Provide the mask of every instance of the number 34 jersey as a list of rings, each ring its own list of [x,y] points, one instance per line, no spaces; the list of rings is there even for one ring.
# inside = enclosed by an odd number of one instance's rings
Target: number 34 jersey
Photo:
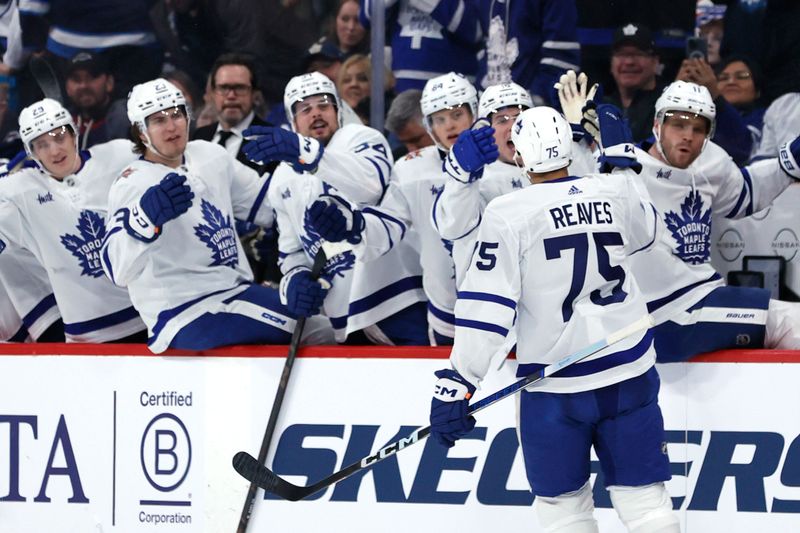
[[[479,230],[477,244],[465,278],[459,289],[456,307],[456,336],[451,358],[454,368],[473,383],[478,383],[489,370],[492,356],[511,328],[516,327],[518,376],[527,375],[578,351],[639,320],[647,314],[646,303],[631,273],[628,256],[648,249],[660,236],[660,223],[652,205],[643,202],[627,172],[608,175],[591,175],[585,178],[567,177],[538,184],[495,199],[489,203]],[[575,392],[599,388],[640,375],[653,365],[655,357],[650,332],[643,330],[570,367],[537,386],[536,390],[552,392]]]

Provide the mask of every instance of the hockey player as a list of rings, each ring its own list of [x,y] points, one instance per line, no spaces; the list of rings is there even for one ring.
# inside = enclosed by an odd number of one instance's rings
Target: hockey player
[[[252,127],[244,133],[258,137],[244,148],[250,158],[259,161],[282,161],[275,172],[268,194],[276,213],[279,231],[279,247],[282,258],[281,298],[291,310],[299,314],[310,315],[317,313],[324,302],[324,313],[330,318],[339,343],[345,341],[347,335],[362,330],[370,341],[383,344],[428,344],[425,306],[418,255],[407,243],[401,243],[390,252],[369,265],[356,261],[352,251],[348,250],[329,258],[323,272],[325,287],[311,279],[309,269],[323,239],[307,222],[306,209],[323,194],[339,196],[342,203],[351,201],[360,206],[377,205],[389,183],[393,161],[388,142],[377,130],[361,125],[342,125],[341,103],[333,83],[322,74],[314,72],[292,78],[285,88],[284,103],[293,131],[267,127]],[[313,301],[314,305],[302,310],[293,303],[303,298]]]
[[[448,177],[442,170],[443,165],[450,172],[469,173],[469,169],[495,161],[498,154],[491,127],[469,130],[477,114],[478,104],[476,90],[462,74],[450,73],[430,79],[422,92],[421,105],[425,125],[436,144],[409,154],[395,165],[393,178],[379,208],[352,209],[348,204],[330,198],[330,205],[320,200],[309,208],[309,222],[324,239],[334,241],[348,240],[357,243],[354,250],[360,261],[371,261],[382,256],[413,231],[420,240],[420,258],[423,274],[423,285],[428,301],[428,319],[431,345],[451,345],[454,333],[454,308],[456,297],[456,285],[449,241],[443,240],[433,226],[430,215],[433,203]],[[466,147],[457,153],[450,152],[457,139]],[[346,220],[356,220],[348,229]]]
[[[100,247],[104,237],[107,194],[116,173],[135,157],[129,142],[121,140],[99,145],[86,152],[78,152],[74,123],[68,113],[56,100],[44,99],[22,110],[19,120],[21,138],[28,154],[37,164],[37,168],[26,168],[3,179],[2,193],[0,197],[0,239],[16,248],[27,249],[46,270],[64,323],[64,330],[67,342],[143,342],[144,326],[126,291],[111,284],[103,274],[99,259]]]
[[[276,291],[252,283],[253,277],[233,227],[234,217],[268,227],[274,221],[271,206],[263,201],[270,180],[260,179],[255,171],[238,163],[220,145],[200,140],[188,142],[189,120],[184,95],[169,81],[157,79],[133,87],[127,104],[136,150],[142,157],[128,166],[112,185],[109,195],[109,211],[113,214],[102,250],[102,267],[113,283],[128,287],[133,302],[147,325],[150,334],[148,344],[153,352],[160,353],[169,347],[200,350],[231,344],[288,343],[295,325],[295,316],[281,305]],[[312,341],[325,339],[324,324],[308,323],[306,330]]]
[[[517,321],[517,376],[527,376],[597,341],[599,337],[641,320],[647,313],[645,301],[631,273],[629,255],[646,250],[662,231],[653,207],[641,203],[630,173],[576,177],[567,175],[572,149],[570,125],[552,108],[540,107],[524,111],[514,123],[513,141],[531,187],[494,199],[487,207],[478,232],[478,246],[460,290],[456,310],[456,340],[450,358],[453,368],[439,371],[431,408],[431,436],[447,448],[473,428],[476,420],[466,416],[467,402],[491,367],[491,356]],[[575,363],[520,394],[518,418],[520,442],[540,524],[549,533],[590,533],[598,531],[593,514],[589,453],[593,445],[599,458],[615,508],[628,529],[637,533],[677,533],[680,529],[663,482],[670,478],[663,422],[657,399],[659,384],[651,330],[641,329],[584,361]],[[623,125],[617,111],[617,129]]]
[[[727,286],[709,263],[713,217],[742,218],[767,207],[786,187],[800,179],[800,138],[782,146],[775,158],[756,162],[740,169],[721,148],[709,140],[714,133],[715,107],[707,88],[692,83],[677,81],[667,87],[657,102],[654,126],[655,142],[636,150],[636,155],[643,168],[639,178],[644,185],[662,217],[667,230],[665,234],[666,244],[647,254],[634,258],[633,267],[641,287],[648,299],[648,307],[656,322],[656,345],[659,361],[666,362],[686,359],[698,353],[727,348],[761,347],[791,349],[800,349],[800,310],[797,305],[769,299],[769,292],[761,289]]]

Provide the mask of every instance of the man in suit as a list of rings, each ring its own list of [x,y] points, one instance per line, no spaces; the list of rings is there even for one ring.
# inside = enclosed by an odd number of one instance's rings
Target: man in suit
[[[244,140],[242,132],[250,126],[267,126],[272,125],[257,116],[254,111],[255,95],[259,88],[254,63],[249,56],[237,53],[227,53],[218,57],[210,70],[210,78],[214,105],[217,112],[218,121],[195,130],[192,139],[206,140],[220,144],[239,162],[252,168],[266,179],[270,178],[278,162],[273,162],[262,165],[248,160],[242,150]],[[237,229],[257,281],[265,280],[275,282],[280,280],[280,271],[277,266],[277,234],[274,228],[243,227],[242,223],[237,223]]]

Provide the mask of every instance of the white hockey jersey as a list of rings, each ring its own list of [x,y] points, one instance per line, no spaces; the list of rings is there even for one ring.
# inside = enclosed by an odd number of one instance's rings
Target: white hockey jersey
[[[213,313],[223,301],[245,290],[254,279],[234,227],[234,217],[269,228],[275,219],[271,206],[264,201],[270,184],[269,176],[261,177],[253,170],[233,160],[222,146],[197,139],[188,143],[184,155],[184,163],[176,169],[144,160],[134,161],[121,173],[111,188],[108,201],[110,216],[107,234],[102,250],[102,267],[115,284],[128,288],[132,301],[148,328],[149,334],[148,345],[155,354],[164,351],[181,328],[206,312]],[[187,177],[186,183],[195,195],[189,210],[175,219],[166,222],[159,236],[153,242],[145,242],[135,237],[129,224],[130,208],[137,206],[143,193],[173,171]],[[281,317],[284,323],[276,322],[275,326],[291,332],[294,320],[288,317]]]
[[[660,226],[653,206],[642,204],[628,173],[582,177],[569,177],[540,184],[495,199],[488,205],[478,231],[478,246],[458,295],[456,307],[456,339],[451,355],[453,367],[475,385],[488,373],[497,346],[502,343],[516,322],[518,375],[525,376],[580,350],[641,319],[647,314],[646,303],[631,273],[628,255],[649,248],[657,238]],[[567,369],[537,386],[536,390],[552,392],[576,392],[598,388],[640,375],[654,364],[655,358],[650,331],[641,331]]]
[[[49,327],[61,317],[46,270],[40,265],[33,254],[27,250],[15,247],[3,250],[0,254],[0,284],[2,292],[4,323],[10,324],[19,319],[34,340],[41,336]],[[9,340],[5,327],[0,339]]]
[[[32,340],[27,329],[23,325],[21,317],[14,307],[9,297],[4,284],[0,280],[0,342],[28,342]]]
[[[367,207],[362,210],[366,224],[362,239],[355,249],[358,259],[369,262],[382,256],[402,241],[407,232],[415,231],[419,240],[419,255],[421,263],[423,288],[428,300],[428,322],[434,331],[449,338],[454,336],[454,308],[456,297],[456,285],[453,259],[450,252],[451,241],[443,240],[433,226],[430,214],[435,199],[440,193],[448,177],[442,170],[442,155],[436,146],[430,146],[408,154],[396,164],[390,185],[378,209]]]
[[[144,325],[133,306],[126,290],[116,287],[104,276],[100,261],[100,248],[105,235],[105,222],[108,190],[119,171],[136,157],[129,141],[115,140],[92,148],[80,154],[84,162],[78,172],[59,181],[35,168],[26,169],[4,178],[4,193],[0,199],[0,239],[30,251],[46,270],[64,323],[67,342],[103,342],[123,338],[143,330]]]
[[[795,181],[780,168],[778,159],[768,159],[756,162],[740,169],[722,148],[709,141],[705,149],[688,169],[680,169],[669,166],[640,149],[636,149],[637,160],[644,166],[638,178],[661,215],[665,228],[663,242],[649,254],[640,254],[633,258],[633,268],[656,323],[661,323],[675,313],[683,311],[703,298],[715,288],[725,284],[710,262],[712,226],[713,218],[741,219],[766,207],[787,187]]]
[[[280,164],[276,170],[269,190],[269,201],[275,210],[279,232],[280,268],[285,273],[299,266],[312,266],[313,258],[321,244],[321,237],[305,225],[305,210],[321,195],[326,193],[339,194],[360,206],[377,204],[390,180],[393,160],[387,141],[378,131],[362,126],[348,125],[337,130],[327,145],[316,174],[295,172],[287,163]],[[418,254],[409,244],[403,243],[372,263],[357,262],[352,249],[329,258],[322,274],[332,285],[323,305],[323,313],[330,318],[338,342],[342,342],[348,334],[370,326],[417,302],[425,301]]]

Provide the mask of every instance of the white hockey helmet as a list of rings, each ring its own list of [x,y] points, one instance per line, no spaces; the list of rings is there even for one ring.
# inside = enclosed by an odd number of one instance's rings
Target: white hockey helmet
[[[512,129],[512,139],[518,156],[522,161],[523,174],[534,173],[544,173],[567,167],[572,161],[572,130],[566,119],[557,111],[551,107],[541,106],[523,111],[517,118]]]
[[[30,156],[34,158],[30,143],[38,137],[62,126],[70,127],[74,136],[77,150],[76,128],[70,113],[57,101],[49,98],[45,98],[23,109],[19,116],[19,133],[25,149]]]
[[[430,134],[431,128],[430,116],[434,113],[446,109],[454,108],[463,105],[468,105],[474,120],[478,118],[478,105],[477,92],[475,88],[464,75],[453,72],[436,77],[427,81],[422,92],[420,104],[426,127]]]
[[[189,121],[188,108],[185,97],[181,91],[172,83],[162,78],[158,78],[141,84],[135,85],[129,93],[127,104],[127,112],[129,120],[132,124],[138,125],[141,132],[146,135],[146,118],[156,112],[176,107],[182,107],[187,114],[187,124]]]
[[[294,106],[309,96],[318,95],[328,95],[332,97],[337,110],[337,119],[339,128],[343,125],[342,106],[335,84],[326,76],[318,72],[311,72],[291,78],[285,87],[284,96],[284,105],[287,118],[293,131],[296,131],[294,116]]]
[[[715,129],[716,108],[709,90],[704,86],[690,82],[676,81],[666,87],[656,102],[655,106],[656,120],[659,125],[663,125],[666,113],[670,111],[680,111],[704,117],[709,121],[709,130],[707,138],[713,137]]]
[[[511,106],[519,106],[522,110],[534,107],[530,94],[521,86],[513,82],[489,86],[481,95],[478,108],[478,116],[481,118],[487,118],[493,113],[500,109]]]

